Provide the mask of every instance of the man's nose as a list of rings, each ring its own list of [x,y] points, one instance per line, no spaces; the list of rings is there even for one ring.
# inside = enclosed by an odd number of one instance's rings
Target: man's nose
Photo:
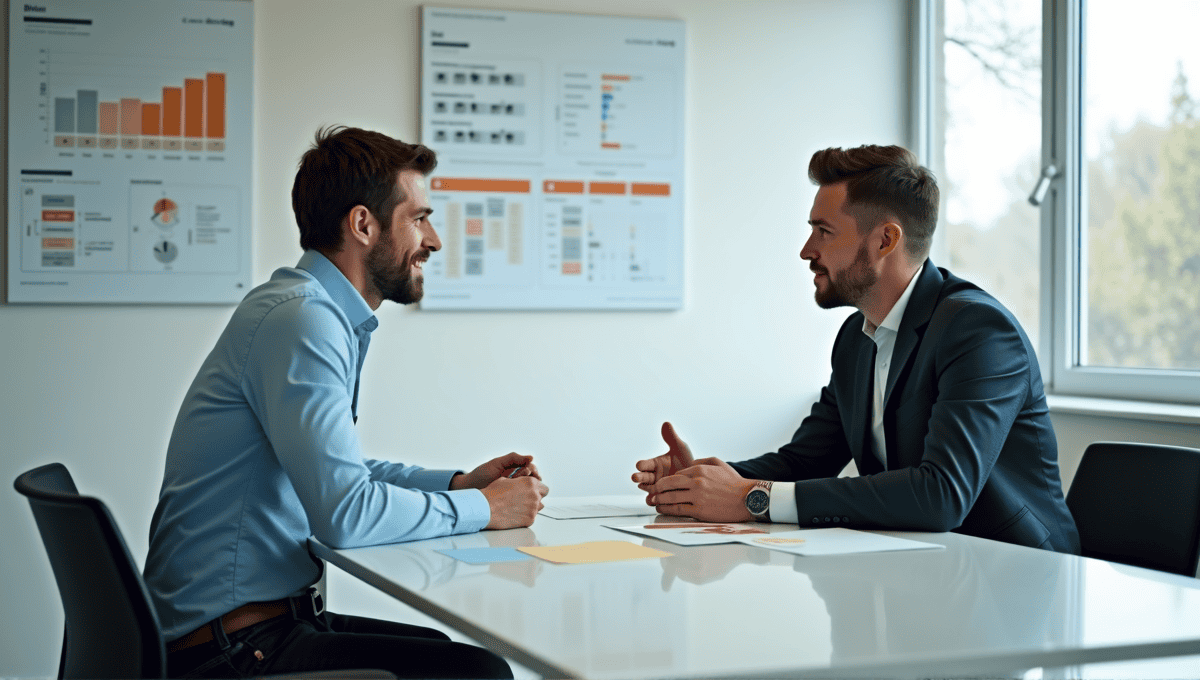
[[[442,248],[442,244],[438,235],[432,225],[433,224],[429,224],[424,231],[425,232],[422,246],[431,251],[437,251]]]

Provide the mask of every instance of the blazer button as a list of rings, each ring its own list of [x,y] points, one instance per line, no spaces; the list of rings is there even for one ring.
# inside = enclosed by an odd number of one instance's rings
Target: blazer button
[[[813,517],[812,519],[812,523],[815,524],[816,524],[820,523],[820,519],[817,517]]]
[[[843,517],[842,519],[843,523],[849,523],[849,521],[850,521],[848,517]]]
[[[832,519],[833,524],[834,523],[838,523],[840,520],[840,518],[836,516],[835,515]]]
[[[824,520],[827,523],[831,521],[830,517],[825,517]]]

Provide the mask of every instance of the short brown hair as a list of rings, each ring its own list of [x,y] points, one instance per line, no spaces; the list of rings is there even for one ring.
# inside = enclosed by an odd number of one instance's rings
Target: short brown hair
[[[907,253],[912,260],[923,260],[928,254],[937,219],[940,196],[935,176],[926,168],[920,165],[912,152],[900,146],[863,145],[853,149],[829,148],[816,152],[810,161],[808,177],[817,185],[824,186],[847,182],[846,211],[856,219],[861,234],[889,218],[899,220],[907,237]]]
[[[363,205],[378,219],[384,232],[389,229],[391,214],[396,206],[407,199],[397,187],[398,174],[404,170],[415,170],[424,175],[431,173],[437,165],[436,152],[422,145],[406,143],[378,132],[343,126],[330,126],[318,129],[313,146],[302,156],[292,189],[292,204],[300,234],[300,245],[304,250],[314,249],[340,251],[342,246],[341,221],[355,205]]]

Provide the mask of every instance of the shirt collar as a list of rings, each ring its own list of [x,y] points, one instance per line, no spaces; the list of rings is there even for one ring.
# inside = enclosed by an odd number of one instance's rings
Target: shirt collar
[[[330,297],[346,315],[353,327],[358,328],[362,325],[367,332],[377,329],[378,322],[369,306],[358,291],[332,262],[317,250],[307,250],[297,264],[297,268],[307,271],[323,286]]]
[[[923,270],[923,263],[914,274],[903,293],[894,305],[878,328],[872,329],[869,321],[864,317],[862,331],[870,337],[874,338],[879,328],[885,329],[897,333],[908,303]]]

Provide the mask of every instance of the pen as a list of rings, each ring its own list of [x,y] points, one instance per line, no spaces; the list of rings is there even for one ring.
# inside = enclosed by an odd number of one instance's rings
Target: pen
[[[525,467],[523,466],[518,466],[506,477],[509,478],[514,478],[517,473]]]

